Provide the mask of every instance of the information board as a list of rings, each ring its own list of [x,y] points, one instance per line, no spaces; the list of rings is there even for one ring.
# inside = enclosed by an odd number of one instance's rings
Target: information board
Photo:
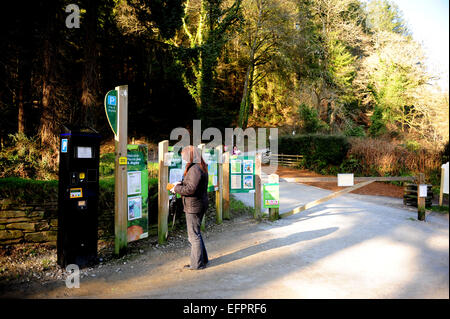
[[[127,238],[129,242],[148,237],[148,172],[147,168],[148,150],[147,145],[127,145],[127,189],[128,209],[127,214],[128,218],[127,231]]]
[[[203,154],[203,158],[205,162],[208,166],[208,192],[214,191],[217,190],[218,184],[218,155],[217,150],[213,149],[205,149]]]
[[[232,155],[230,158],[230,166],[229,170],[230,182],[230,193],[247,193],[255,190],[255,156],[236,155]]]
[[[265,183],[267,184],[263,184],[263,207],[266,208],[279,208],[279,183]]]
[[[182,161],[181,152],[180,148],[176,153],[173,146],[168,146],[168,152],[164,156],[164,166],[168,166],[169,178],[169,183],[173,184],[176,182],[182,182],[185,167],[185,163]],[[168,190],[169,198],[170,198],[174,195]],[[181,198],[181,194],[176,194],[176,198]]]

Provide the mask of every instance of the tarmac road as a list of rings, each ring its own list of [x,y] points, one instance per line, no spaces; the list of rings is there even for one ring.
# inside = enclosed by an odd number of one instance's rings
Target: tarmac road
[[[427,217],[427,222],[417,221],[417,211],[404,209],[396,199],[362,195],[348,194],[329,201],[306,211],[274,222],[257,222],[248,217],[226,222],[204,235],[210,259],[209,267],[200,271],[182,270],[182,266],[188,262],[189,248],[156,249],[129,262],[116,272],[117,265],[105,265],[95,278],[82,279],[79,289],[68,289],[62,282],[26,292],[26,297],[34,298],[259,298],[449,298],[449,227],[448,216],[436,214]],[[329,191],[299,184],[280,182],[281,212],[289,210],[301,204],[328,195]],[[252,205],[253,194],[236,194],[238,198]]]

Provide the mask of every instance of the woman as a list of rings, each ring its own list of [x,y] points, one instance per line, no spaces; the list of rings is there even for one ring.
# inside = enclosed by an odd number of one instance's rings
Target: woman
[[[191,246],[190,265],[185,265],[184,267],[192,270],[196,270],[205,268],[208,262],[208,258],[206,248],[200,230],[202,219],[208,207],[208,196],[207,192],[208,180],[208,176],[207,165],[202,158],[200,150],[196,147],[190,145],[183,148],[181,153],[183,161],[186,161],[186,167],[183,176],[183,181],[175,185],[171,190],[174,193],[179,193],[182,197],[183,207],[186,214],[186,218],[188,237]]]

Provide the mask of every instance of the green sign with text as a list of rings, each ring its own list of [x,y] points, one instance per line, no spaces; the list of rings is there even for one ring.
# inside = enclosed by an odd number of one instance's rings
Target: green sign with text
[[[268,183],[263,185],[263,207],[266,208],[279,208],[279,183]]]
[[[230,193],[247,193],[255,191],[255,156],[233,155],[230,158],[229,168]]]
[[[105,103],[105,110],[107,118],[111,128],[115,135],[117,135],[117,125],[118,103],[118,98],[117,91],[115,90],[111,90],[107,94],[106,93],[104,105]]]
[[[147,145],[141,145],[129,144],[127,147],[127,191],[128,209],[127,213],[128,217],[127,234],[128,242],[134,241],[148,237],[148,172],[147,168],[148,150]]]

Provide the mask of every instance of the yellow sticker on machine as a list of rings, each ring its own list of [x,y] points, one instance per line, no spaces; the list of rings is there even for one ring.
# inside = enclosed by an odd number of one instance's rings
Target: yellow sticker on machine
[[[127,157],[119,157],[119,165],[127,165]]]
[[[70,198],[81,198],[83,197],[82,188],[71,188],[70,191]]]

